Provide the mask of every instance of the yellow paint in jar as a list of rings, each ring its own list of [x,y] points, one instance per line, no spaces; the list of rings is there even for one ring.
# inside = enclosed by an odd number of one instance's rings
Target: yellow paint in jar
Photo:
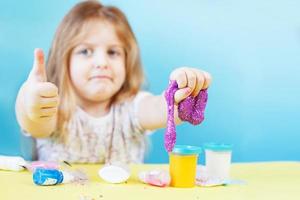
[[[201,147],[192,146],[180,145],[176,145],[173,150],[169,155],[169,162],[171,181],[171,186],[173,187],[190,188],[195,186],[196,175],[196,171],[198,156],[201,151]]]

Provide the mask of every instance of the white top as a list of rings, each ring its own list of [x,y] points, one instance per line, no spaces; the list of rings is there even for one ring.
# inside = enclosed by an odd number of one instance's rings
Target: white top
[[[51,137],[44,139],[37,139],[37,152],[39,160],[52,161],[66,161],[74,163],[112,163],[116,162],[129,163],[139,163],[143,162],[147,144],[147,135],[145,134],[146,130],[141,127],[137,119],[136,114],[137,106],[139,101],[146,96],[151,94],[147,92],[139,92],[133,100],[112,106],[109,113],[105,116],[97,118],[91,116],[80,108],[78,106],[68,125],[69,131],[66,143],[61,143],[57,137]]]

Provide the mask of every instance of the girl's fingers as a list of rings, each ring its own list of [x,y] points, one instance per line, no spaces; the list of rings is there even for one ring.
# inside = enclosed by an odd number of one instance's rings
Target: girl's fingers
[[[196,79],[196,86],[193,92],[192,93],[193,96],[197,96],[200,91],[203,87],[205,81],[204,74],[203,75],[202,71],[195,69],[194,68],[194,73],[195,73],[197,78]]]
[[[57,113],[57,108],[55,107],[51,107],[53,108],[44,108],[39,110],[39,116],[42,117],[51,117]]]
[[[211,82],[211,75],[207,72],[193,68],[184,67],[177,69],[171,73],[170,78],[171,80],[175,80],[177,82],[179,90],[177,90],[174,97],[175,101],[177,104],[184,99],[190,95],[196,96],[199,94],[200,90],[208,88]]]
[[[171,80],[175,80],[177,82],[178,86],[178,88],[182,88],[186,87],[188,83],[187,78],[187,76],[184,70],[182,69],[184,68],[180,68],[178,69],[177,69],[171,73],[170,78]]]
[[[53,116],[40,116],[38,120],[44,122],[49,121],[53,119]]]
[[[191,91],[192,90],[188,87],[185,88],[181,89],[180,89],[175,92],[174,98],[175,104],[178,104],[179,103],[190,95]]]
[[[58,95],[58,88],[53,83],[49,82],[45,82],[43,83],[38,85],[38,92],[41,97],[49,98],[53,97],[57,97]]]
[[[192,69],[186,69],[185,71],[187,79],[187,85],[191,90],[191,92],[193,92],[196,86],[197,81],[197,77],[195,73]]]
[[[30,111],[28,113],[31,117],[36,119],[41,117],[42,116],[52,116],[57,113],[58,108],[56,107],[47,107],[41,108],[35,107],[31,107]]]
[[[40,108],[55,107],[57,107],[59,103],[59,99],[58,97],[46,98],[42,98],[44,97],[40,98]]]
[[[205,81],[203,85],[202,89],[205,89],[209,87],[211,83],[212,79],[211,75],[207,72],[203,71],[202,72],[204,75],[205,80],[204,78]]]
[[[27,107],[31,109],[30,110],[36,111],[43,108],[52,107],[58,107],[59,103],[59,98],[57,97],[52,97],[48,98],[37,96],[36,98],[32,98],[31,100],[27,102]]]
[[[31,120],[38,121],[43,120],[43,121],[51,119],[57,113],[58,107],[58,98],[42,98],[40,97],[38,98],[29,104],[27,106],[26,112]]]

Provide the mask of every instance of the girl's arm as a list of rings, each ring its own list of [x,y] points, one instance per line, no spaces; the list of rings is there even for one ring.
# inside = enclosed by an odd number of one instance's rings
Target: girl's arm
[[[137,115],[140,124],[144,129],[148,130],[152,130],[162,128],[166,126],[167,118],[167,104],[164,97],[164,92],[163,94],[155,96],[146,96],[142,99],[141,100],[138,106]],[[176,125],[181,123],[181,121],[178,117],[177,112],[177,106],[174,107],[174,113]]]
[[[56,86],[50,82],[46,82],[47,79],[44,64],[44,56],[42,50],[35,50],[35,55],[34,64],[31,72],[27,80],[22,86],[19,91],[16,101],[15,109],[18,122],[22,129],[34,137],[46,137],[50,135],[56,128],[57,115],[58,101],[58,90]]]
[[[176,80],[179,90],[176,91],[174,98],[175,101],[174,114],[176,124],[179,124],[181,121],[178,116],[177,108],[177,104],[186,98],[191,95],[196,96],[200,91],[200,90],[208,88],[211,82],[211,75],[207,72],[194,68],[183,67],[175,70],[171,73],[170,78],[172,80]],[[138,119],[142,127],[147,130],[152,130],[166,127],[167,119],[167,104],[163,94],[156,96],[148,96],[143,98],[138,105],[137,114]]]

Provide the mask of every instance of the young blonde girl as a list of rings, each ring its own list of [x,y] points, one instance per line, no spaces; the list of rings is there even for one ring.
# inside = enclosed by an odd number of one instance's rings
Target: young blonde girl
[[[28,78],[20,88],[16,103],[16,113],[18,121],[25,134],[37,139],[37,152],[39,160],[62,161],[85,163],[103,163],[112,162],[139,163],[143,161],[146,144],[146,131],[165,127],[167,119],[167,107],[163,94],[157,96],[141,90],[144,79],[137,42],[125,15],[117,7],[105,6],[97,1],[85,1],[76,5],[64,18],[58,28],[51,47],[46,65],[44,63],[44,55],[42,49],[34,49],[34,63]],[[211,76],[207,72],[194,68],[182,67],[171,72],[170,79],[176,80],[180,89],[175,94],[175,102],[178,103],[190,95],[197,95],[201,89],[207,88],[211,81]],[[181,122],[175,112],[177,124]]]

